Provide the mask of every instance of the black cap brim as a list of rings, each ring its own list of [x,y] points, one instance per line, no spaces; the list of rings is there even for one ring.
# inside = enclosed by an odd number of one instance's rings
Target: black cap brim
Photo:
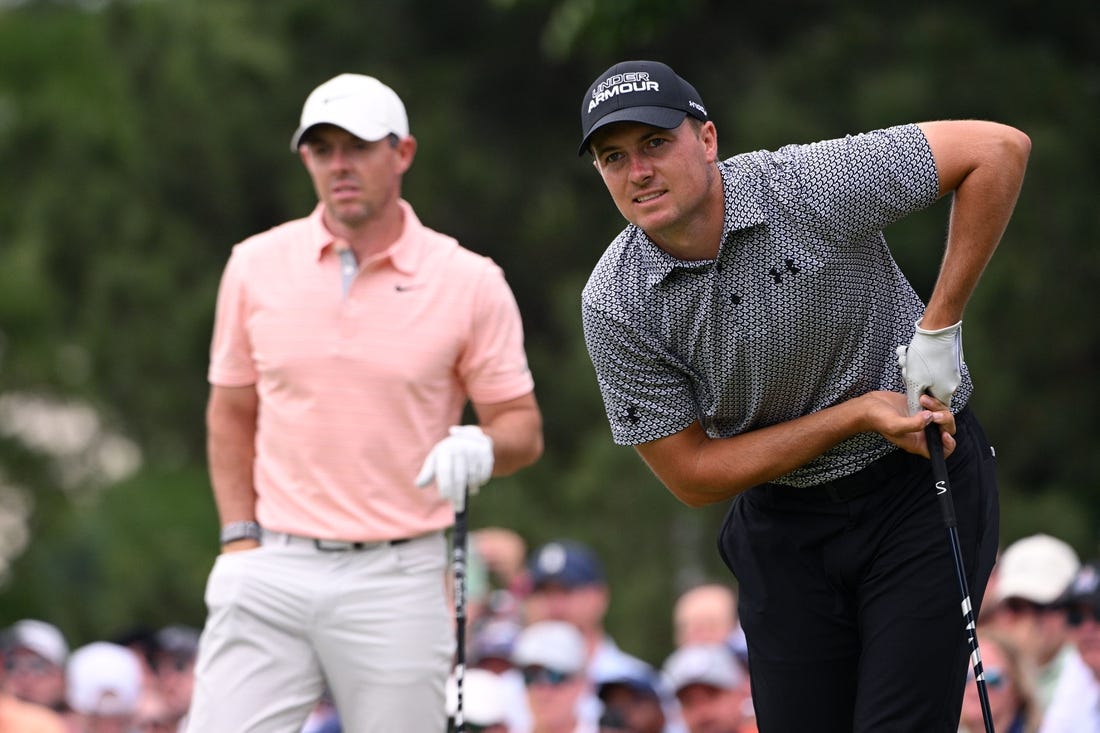
[[[621,122],[635,122],[665,129],[673,129],[677,127],[683,122],[687,115],[685,111],[666,107],[648,106],[635,106],[612,111],[599,119],[587,132],[578,149],[578,156],[584,155],[589,146],[589,142],[593,134],[600,129],[610,124]]]

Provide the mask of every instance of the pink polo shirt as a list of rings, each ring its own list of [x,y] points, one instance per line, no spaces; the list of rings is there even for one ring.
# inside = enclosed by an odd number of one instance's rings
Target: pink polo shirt
[[[208,378],[216,386],[256,386],[260,400],[254,473],[258,521],[267,529],[326,539],[369,541],[406,537],[444,528],[453,522],[452,506],[431,487],[419,490],[413,481],[431,447],[460,422],[465,402],[498,403],[531,393],[533,380],[526,361],[520,312],[500,268],[489,259],[463,248],[453,239],[424,227],[406,202],[400,201],[406,222],[401,237],[384,253],[363,262],[346,298],[343,294],[336,240],[323,224],[320,204],[310,217],[286,223],[235,245],[223,274],[218,297]]]

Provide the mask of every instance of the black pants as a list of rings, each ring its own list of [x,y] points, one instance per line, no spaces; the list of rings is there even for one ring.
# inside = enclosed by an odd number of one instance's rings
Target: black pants
[[[969,658],[954,561],[927,459],[901,452],[889,455],[855,475],[821,487],[797,488],[766,483],[735,498],[720,534],[719,551],[739,583],[739,611],[748,642],[752,693],[760,733],[956,733]],[[995,458],[977,419],[965,408],[957,417],[957,449],[947,460],[958,521],[958,530],[975,616],[996,557],[999,526]]]

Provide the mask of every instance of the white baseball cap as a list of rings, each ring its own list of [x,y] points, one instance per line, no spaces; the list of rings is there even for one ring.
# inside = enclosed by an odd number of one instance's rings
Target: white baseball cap
[[[1059,598],[1072,581],[1080,566],[1080,560],[1072,547],[1065,542],[1047,534],[1035,534],[1012,543],[1003,551],[997,563],[997,577],[994,593],[997,602],[1010,598],[1019,598],[1041,605],[1049,605]]]
[[[364,140],[371,141],[381,140],[392,133],[400,137],[408,137],[409,129],[405,107],[397,94],[389,87],[372,77],[359,74],[343,73],[325,82],[313,90],[304,103],[299,126],[291,139],[291,151],[297,151],[304,135],[310,127],[320,124],[333,124]]]
[[[24,648],[33,652],[57,667],[64,667],[69,652],[69,648],[62,632],[55,626],[47,622],[35,619],[24,619],[13,624],[8,633],[7,646],[12,649]]]
[[[584,639],[580,631],[571,623],[554,620],[547,620],[533,623],[522,630],[517,639],[513,650],[512,661],[517,667],[537,666],[572,675],[584,668],[586,664],[586,652]]]
[[[674,652],[666,661],[663,667],[663,672],[671,688],[677,692],[690,684],[702,684],[725,690],[733,689],[743,684],[745,680],[745,674],[731,648],[722,643],[687,645]]]
[[[508,692],[505,688],[505,681],[496,674],[484,669],[474,668],[465,670],[463,678],[463,721],[482,726],[487,726],[506,723],[508,710],[507,699]],[[446,708],[449,716],[454,716],[457,711],[457,682],[453,675],[447,680],[446,691]]]
[[[67,699],[70,706],[76,712],[89,715],[116,716],[133,714],[136,709],[142,687],[142,670],[137,656],[128,648],[109,642],[93,642],[74,651],[69,659],[67,669]]]

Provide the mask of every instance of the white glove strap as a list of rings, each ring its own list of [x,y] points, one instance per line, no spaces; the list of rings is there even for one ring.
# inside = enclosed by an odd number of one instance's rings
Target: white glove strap
[[[962,320],[950,326],[935,330],[926,330],[920,327],[923,319],[916,321],[915,328],[915,332],[924,336],[937,337],[938,340],[945,340],[950,339],[961,348],[961,332]]]

